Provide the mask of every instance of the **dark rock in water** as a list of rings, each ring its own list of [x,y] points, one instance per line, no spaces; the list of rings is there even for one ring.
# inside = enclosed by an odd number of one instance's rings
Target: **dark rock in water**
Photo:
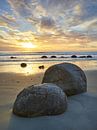
[[[40,66],[39,65],[39,69],[44,69],[44,65]]]
[[[88,55],[87,58],[92,58],[92,56],[90,55]]]
[[[86,56],[81,56],[78,58],[86,58]]]
[[[49,58],[47,56],[43,56],[40,58]]]
[[[77,56],[76,55],[72,55],[71,58],[77,58]]]
[[[51,58],[58,58],[55,56],[51,56]]]
[[[13,56],[9,57],[12,59],[16,59],[17,58]]]
[[[25,63],[21,63],[21,67],[23,67],[23,68],[27,66],[27,64]]]
[[[68,96],[74,95],[84,92],[86,92],[87,88],[87,82],[85,74],[79,67],[73,64],[69,63],[60,63],[62,64],[58,64],[54,65],[47,69],[47,70],[44,75],[42,83],[53,83],[57,85],[63,89],[63,90],[67,95]]]
[[[26,88],[19,93],[14,104],[13,109],[13,113],[16,115],[24,117],[33,117],[37,116],[52,115],[56,115],[61,114],[66,111],[67,105],[67,99],[65,94],[60,87],[59,87],[54,84],[48,83],[49,84],[45,83],[46,84],[42,84],[28,87],[29,88]]]
[[[66,58],[63,56],[59,57],[62,58]]]

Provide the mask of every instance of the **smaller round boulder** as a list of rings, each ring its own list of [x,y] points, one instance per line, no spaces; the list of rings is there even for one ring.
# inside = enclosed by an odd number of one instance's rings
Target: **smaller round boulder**
[[[40,58],[49,58],[47,56],[43,56]]]
[[[86,56],[81,56],[78,58],[86,58]]]
[[[29,87],[20,92],[17,97],[13,107],[13,113],[16,115],[24,117],[33,117],[38,116],[53,115],[57,115],[62,113],[66,111],[67,105],[67,99],[65,93],[62,91],[63,90],[54,84],[50,83],[45,83],[43,84],[32,86]]]
[[[17,58],[13,56],[9,57],[12,59],[16,59]]]
[[[58,58],[55,56],[51,56],[51,58]]]
[[[21,63],[21,67],[25,68],[27,65],[26,63]]]
[[[62,58],[66,58],[63,56],[59,57]]]
[[[40,68],[38,69],[44,69],[44,65],[42,65],[38,67]]]
[[[87,58],[92,58],[92,56],[90,55],[88,55]]]
[[[72,55],[71,58],[77,58],[77,56],[76,55]]]

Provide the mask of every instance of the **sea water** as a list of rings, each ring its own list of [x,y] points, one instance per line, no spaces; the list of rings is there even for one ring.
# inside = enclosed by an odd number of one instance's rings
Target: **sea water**
[[[0,72],[7,72],[20,73],[29,74],[33,74],[41,72],[43,72],[49,67],[52,65],[64,62],[67,62],[75,64],[82,68],[84,70],[96,70],[97,68],[97,52],[21,52],[23,53],[17,52],[0,52]],[[25,63],[28,65],[24,68],[21,67],[21,63]],[[43,65],[44,65],[44,69],[39,69],[39,66]],[[76,58],[71,58],[72,55],[76,55],[78,57]],[[91,58],[87,58],[87,55],[91,55],[93,57]],[[86,58],[80,58],[80,56],[86,56]],[[42,58],[42,56],[47,56],[47,58]],[[51,56],[56,56],[56,58],[51,58]],[[65,58],[62,58],[63,57]]]

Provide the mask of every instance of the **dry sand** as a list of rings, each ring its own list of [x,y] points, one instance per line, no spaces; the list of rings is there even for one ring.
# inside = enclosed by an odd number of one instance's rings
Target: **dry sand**
[[[17,117],[12,114],[12,107],[15,100],[16,96],[23,88],[31,85],[34,84],[40,83],[42,79],[43,75],[43,73],[39,74],[26,76],[21,74],[9,73],[0,73],[0,130],[55,130],[53,129],[60,130],[97,130],[97,70],[92,71],[91,69],[91,71],[87,71],[85,72],[87,77],[88,83],[88,93],[81,94],[74,96],[68,98],[68,107],[67,111],[63,114],[58,116],[52,116],[46,117],[48,116],[43,117],[31,118],[23,118]]]

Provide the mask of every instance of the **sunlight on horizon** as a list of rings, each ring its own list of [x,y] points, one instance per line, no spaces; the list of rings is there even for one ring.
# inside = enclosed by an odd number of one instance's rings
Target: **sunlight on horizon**
[[[22,48],[26,49],[30,49],[35,48],[38,46],[36,45],[31,42],[24,42],[22,43],[21,44]]]

